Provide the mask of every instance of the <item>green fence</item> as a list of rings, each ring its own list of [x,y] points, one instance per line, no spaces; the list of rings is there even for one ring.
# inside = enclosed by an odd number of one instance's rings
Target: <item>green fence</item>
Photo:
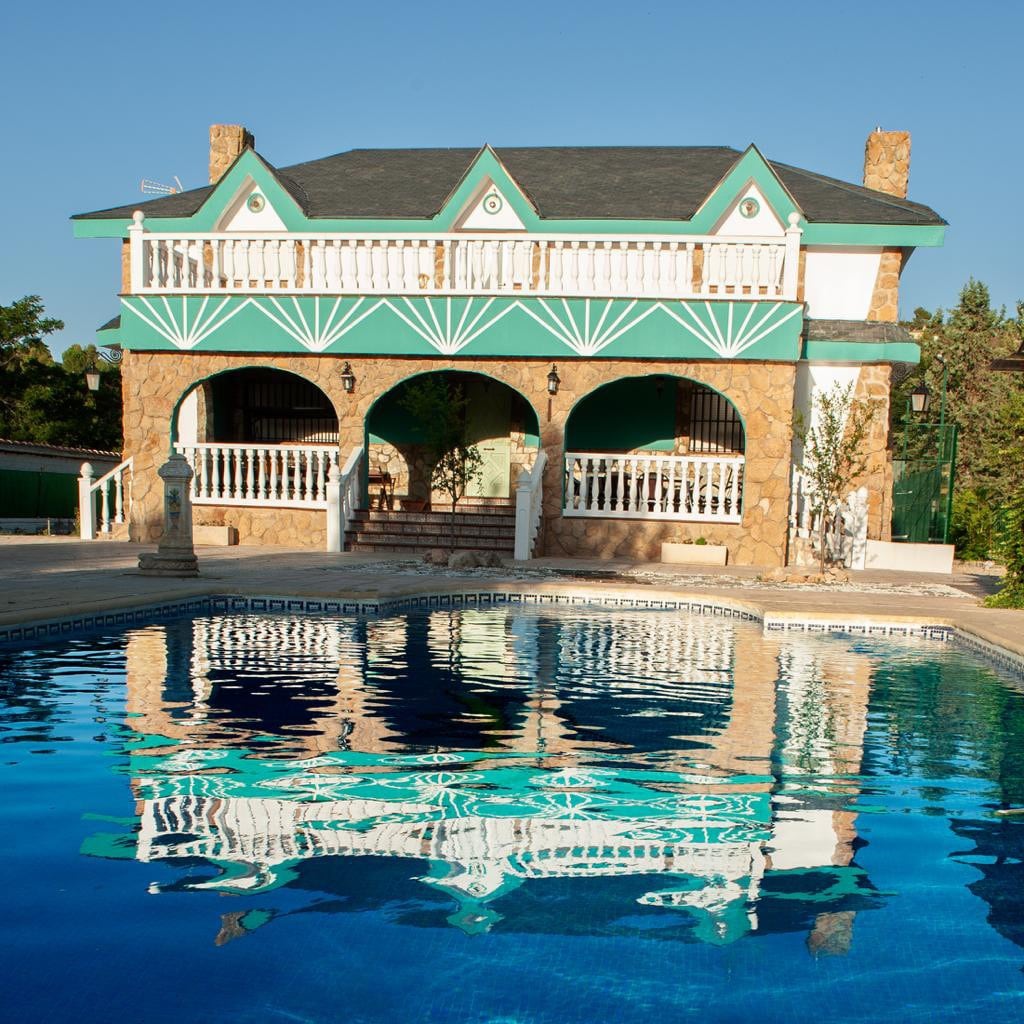
[[[0,469],[0,518],[39,518],[72,519],[76,515],[78,495],[78,478],[76,474]]]
[[[956,424],[933,424],[907,422],[898,455],[894,460],[892,535],[894,541],[925,543],[948,543],[953,493],[953,481],[956,457],[957,429]]]

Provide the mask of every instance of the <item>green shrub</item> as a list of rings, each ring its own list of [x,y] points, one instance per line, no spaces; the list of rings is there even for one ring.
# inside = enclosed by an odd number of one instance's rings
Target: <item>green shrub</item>
[[[996,514],[991,504],[979,490],[968,488],[954,492],[950,531],[950,542],[954,544],[959,558],[967,561],[988,559],[994,555],[994,537]]]
[[[996,530],[995,543],[996,552],[1006,565],[1006,572],[998,593],[988,598],[985,603],[991,607],[1001,607],[1024,608],[1024,485],[1020,485],[1001,512]]]

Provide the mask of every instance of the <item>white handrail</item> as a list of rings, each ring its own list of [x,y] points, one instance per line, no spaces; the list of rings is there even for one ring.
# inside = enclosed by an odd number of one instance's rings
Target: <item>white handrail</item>
[[[175,444],[176,451],[187,459],[193,470],[192,503],[198,505],[327,508],[327,474],[338,465],[338,447],[330,445],[287,444],[283,445],[218,443]]]
[[[514,546],[514,559],[519,560],[527,560],[533,557],[534,546],[540,529],[543,494],[543,474],[547,459],[547,453],[543,450],[539,450],[531,471],[523,469],[518,479],[516,489],[516,508]]]
[[[176,233],[147,231],[140,212],[129,228],[131,293],[193,294],[256,293],[444,295],[507,294],[570,297],[618,297],[752,299],[795,301],[801,230],[794,222],[782,236],[646,235],[443,233],[222,232]]]
[[[743,455],[718,456],[704,455],[670,456],[643,454],[566,452],[563,515],[569,517],[619,518],[739,523],[742,518],[743,478],[745,460]]]
[[[97,479],[91,464],[87,462],[81,466],[79,481],[79,535],[82,540],[96,539],[97,526],[100,533],[110,535],[112,524],[124,524],[130,517],[133,476],[133,458],[129,457],[107,473]],[[97,517],[96,500],[98,494],[100,507]]]
[[[336,466],[332,467],[330,477],[327,484],[327,539],[326,550],[330,552],[339,552],[343,550],[345,532],[350,526],[360,503],[361,491],[361,476],[360,471],[364,450],[361,445],[353,448],[344,465],[339,472]]]

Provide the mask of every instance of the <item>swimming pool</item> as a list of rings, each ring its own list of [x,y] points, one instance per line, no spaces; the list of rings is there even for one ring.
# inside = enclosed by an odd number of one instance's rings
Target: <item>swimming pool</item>
[[[730,1021],[1019,1020],[1024,1013],[1024,821],[995,811],[1024,804],[1024,698],[1021,688],[947,643],[762,633],[758,623],[658,612],[498,607],[385,616],[204,615],[0,653],[0,883],[3,1011],[12,1019],[186,1021]]]

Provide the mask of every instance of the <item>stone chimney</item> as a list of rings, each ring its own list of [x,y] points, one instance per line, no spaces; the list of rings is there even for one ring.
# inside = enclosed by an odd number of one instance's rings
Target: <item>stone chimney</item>
[[[210,127],[209,181],[213,185],[219,180],[234,161],[245,149],[254,147],[255,141],[253,135],[242,125],[217,124]]]
[[[865,187],[901,198],[906,198],[908,186],[911,142],[910,133],[906,131],[887,131],[877,128],[868,136],[865,147],[864,172],[863,183]],[[898,318],[899,282],[904,256],[901,248],[885,248],[882,253],[867,319],[871,321],[896,322]]]
[[[866,139],[863,183],[865,187],[886,193],[901,198],[906,198],[908,187],[911,141],[910,133],[906,131],[884,131],[877,127]]]

